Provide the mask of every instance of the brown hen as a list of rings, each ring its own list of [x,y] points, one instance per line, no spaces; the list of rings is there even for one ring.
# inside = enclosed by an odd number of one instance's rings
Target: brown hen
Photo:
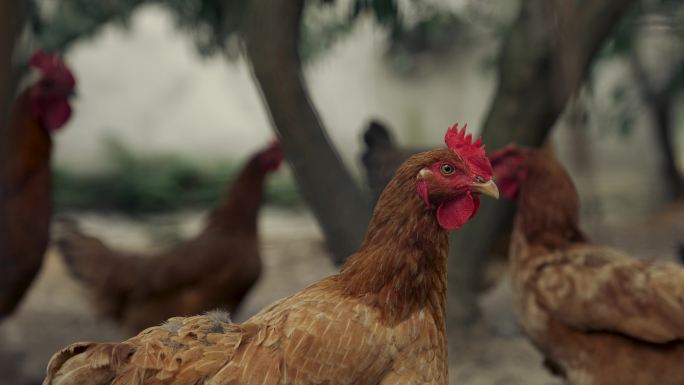
[[[112,344],[82,343],[72,345],[52,357],[44,385],[91,384],[369,384],[447,384],[446,341],[445,328],[447,231],[458,228],[476,213],[479,202],[478,192],[496,195],[496,187],[491,181],[491,169],[482,148],[452,128],[446,136],[450,149],[441,149],[415,155],[402,165],[381,196],[360,249],[348,259],[340,272],[269,306],[242,324],[234,324],[216,314],[186,318],[173,318],[162,326],[150,328],[125,342]]]
[[[684,369],[681,364],[684,359],[684,268],[672,263],[641,261],[611,248],[592,244],[579,228],[579,198],[572,181],[563,167],[548,151],[522,148],[512,145],[490,156],[502,194],[518,201],[510,255],[514,303],[521,326],[532,342],[545,356],[545,363],[552,372],[562,376],[572,385],[654,385],[684,385]]]
[[[97,238],[83,234],[72,224],[65,223],[57,243],[71,273],[86,285],[94,305],[100,313],[119,321],[132,334],[139,333],[144,328],[158,324],[172,316],[187,316],[218,308],[235,311],[244,297],[257,280],[261,271],[261,264],[257,226],[257,216],[263,200],[265,176],[278,168],[284,158],[278,143],[274,144],[257,153],[249,160],[235,180],[218,207],[213,210],[206,226],[199,235],[157,255],[145,256],[115,252]]]
[[[4,214],[0,218],[0,318],[9,315],[20,302],[40,268],[49,238],[49,226],[52,212],[51,195],[51,176],[50,163],[52,148],[52,133],[61,128],[69,119],[71,111],[68,101],[75,88],[75,79],[64,63],[56,56],[39,51],[32,56],[30,65],[40,71],[40,79],[20,94],[12,107],[7,134],[8,145],[2,159],[0,173],[0,212]]]

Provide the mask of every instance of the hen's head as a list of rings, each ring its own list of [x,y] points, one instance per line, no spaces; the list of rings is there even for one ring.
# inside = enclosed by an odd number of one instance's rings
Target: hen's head
[[[76,83],[75,77],[59,56],[39,50],[32,55],[29,64],[40,72],[40,78],[31,88],[30,93],[32,114],[50,131],[54,131],[62,127],[68,120],[71,115],[71,107],[69,104],[69,98],[74,94]]]
[[[284,155],[278,141],[274,140],[268,147],[259,152],[256,156],[256,161],[260,168],[266,172],[271,172],[275,171],[279,168],[282,163],[284,159]]]
[[[449,231],[459,228],[475,215],[479,207],[479,194],[483,194],[498,198],[498,190],[492,179],[493,171],[480,139],[473,143],[471,134],[467,134],[465,125],[460,131],[457,124],[447,130],[445,138],[448,149],[431,152],[426,166],[419,171],[417,177],[417,190],[418,194],[428,207],[437,208],[437,218],[441,227]]]
[[[509,144],[503,148],[490,154],[489,157],[494,173],[495,179],[501,191],[502,195],[511,200],[516,200],[519,194],[521,185],[527,176],[527,169],[525,166],[525,161],[529,150],[518,146],[515,144]]]

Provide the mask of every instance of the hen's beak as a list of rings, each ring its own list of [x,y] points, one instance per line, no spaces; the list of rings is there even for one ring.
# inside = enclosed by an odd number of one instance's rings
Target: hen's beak
[[[480,194],[489,196],[498,199],[499,197],[499,191],[496,185],[492,179],[488,181],[483,183],[473,183],[469,185],[472,191]]]

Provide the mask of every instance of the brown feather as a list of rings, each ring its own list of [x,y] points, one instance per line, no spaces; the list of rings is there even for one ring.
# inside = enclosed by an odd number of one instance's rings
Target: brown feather
[[[52,142],[49,134],[32,115],[29,103],[30,87],[20,95],[12,108],[7,135],[8,145],[0,172],[0,213],[0,253],[0,290],[0,318],[6,316],[16,308],[40,268],[49,237],[49,224],[52,210],[50,162]]]

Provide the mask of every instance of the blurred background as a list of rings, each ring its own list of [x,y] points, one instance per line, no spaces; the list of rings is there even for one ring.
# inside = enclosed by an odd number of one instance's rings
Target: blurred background
[[[443,145],[444,130],[455,122],[466,123],[493,151],[511,141],[528,145],[549,145],[571,172],[581,196],[584,227],[591,238],[646,258],[676,259],[684,240],[684,185],[681,174],[684,163],[684,1],[664,0],[422,0],[33,0],[0,4],[0,121],[9,123],[15,101],[40,76],[27,64],[36,48],[60,55],[76,79],[77,96],[70,101],[72,113],[62,129],[52,131],[52,232],[41,268],[15,308],[0,320],[0,384],[40,384],[49,355],[76,340],[115,340],[135,334],[124,305],[102,311],[102,293],[88,283],[88,274],[102,274],[107,264],[79,268],[79,243],[96,239],[127,258],[171,259],[177,254],[165,252],[196,238],[222,212],[230,186],[242,186],[243,168],[255,153],[279,138],[286,163],[260,183],[242,187],[242,196],[257,199],[253,212],[258,229],[241,238],[231,226],[233,245],[195,263],[198,276],[210,277],[225,260],[232,275],[243,277],[247,257],[262,262],[233,301],[207,300],[211,307],[228,307],[236,321],[244,320],[266,305],[336,271],[338,265],[359,246],[376,196],[396,166],[412,152]],[[557,384],[542,366],[540,356],[519,333],[512,314],[504,253],[496,243],[497,235],[509,229],[512,205],[485,201],[478,217],[451,240],[450,289],[451,381],[460,384]],[[3,123],[2,153],[10,154],[17,145]],[[77,256],[62,258],[65,247]],[[192,252],[177,258],[192,262]],[[140,277],[153,276],[139,266]]]

